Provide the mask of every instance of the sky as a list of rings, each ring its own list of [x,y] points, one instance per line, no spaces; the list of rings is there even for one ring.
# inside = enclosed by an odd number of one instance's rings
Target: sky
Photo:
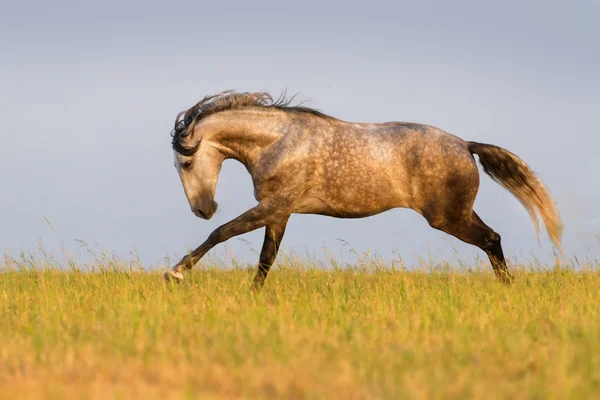
[[[569,2],[508,0],[503,2],[457,1],[381,2],[271,1],[233,2],[17,1],[3,1],[0,18],[0,253],[16,255],[34,251],[40,242],[50,252],[59,252],[62,245],[73,258],[85,258],[87,249],[113,252],[127,259],[134,251],[147,267],[160,267],[200,244],[212,230],[255,205],[250,177],[242,165],[233,160],[225,162],[217,188],[218,213],[208,222],[192,215],[174,166],[169,134],[176,114],[208,94],[228,89],[298,93],[298,99],[337,118],[359,122],[413,121],[433,125],[466,139],[500,145],[521,156],[539,175],[553,194],[566,227],[563,242],[567,256],[600,257],[600,35],[600,2],[577,0]],[[430,256],[440,260],[469,260],[484,253],[428,226],[424,219],[411,210],[393,210],[367,219],[347,220],[307,215],[292,215],[283,243],[285,251],[352,262],[352,251],[376,253],[388,261],[401,256],[408,266]],[[552,260],[553,250],[544,232],[539,243],[528,215],[515,198],[483,174],[475,208],[480,216],[502,236],[505,253],[516,260]],[[234,238],[209,253],[216,258],[232,255],[245,262],[255,262],[263,235],[262,230]]]

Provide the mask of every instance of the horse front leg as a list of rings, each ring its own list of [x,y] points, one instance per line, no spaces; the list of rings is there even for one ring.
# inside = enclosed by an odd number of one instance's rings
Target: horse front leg
[[[266,226],[265,232],[265,236],[262,249],[260,254],[259,263],[255,277],[253,281],[252,288],[253,291],[259,291],[262,287],[269,271],[275,260],[279,249],[280,244],[284,234],[288,218],[286,217],[285,219],[281,220],[276,223]]]
[[[180,262],[164,274],[164,280],[179,282],[184,278],[182,272],[186,269],[190,269],[211,249],[218,244],[223,242],[231,238],[257,229],[273,223],[283,218],[287,219],[288,213],[284,213],[279,209],[274,209],[267,204],[259,204],[231,221],[221,226],[212,232],[206,240],[197,248],[189,254],[183,257]]]

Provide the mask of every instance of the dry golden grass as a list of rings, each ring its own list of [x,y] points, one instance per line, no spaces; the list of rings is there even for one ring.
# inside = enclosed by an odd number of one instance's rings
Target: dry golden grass
[[[158,272],[100,268],[85,273],[75,268],[63,272],[53,266],[25,267],[26,262],[5,261],[0,278],[0,398],[92,398],[331,398],[356,399],[397,398],[594,398],[600,394],[600,275],[597,265],[580,272],[555,268],[548,271],[517,270],[515,284],[510,287],[497,283],[490,271],[474,271],[330,270],[284,267],[273,270],[262,293],[253,296],[248,289],[254,270],[200,268],[187,275],[183,285],[165,286]]]

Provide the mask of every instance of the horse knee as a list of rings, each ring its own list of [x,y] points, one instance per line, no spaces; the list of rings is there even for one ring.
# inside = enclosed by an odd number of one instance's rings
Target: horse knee
[[[485,239],[485,241],[483,247],[484,250],[496,251],[501,248],[501,236],[497,233],[493,231],[490,231],[487,235]]]
[[[493,231],[491,232],[490,233],[488,239],[489,242],[495,245],[500,245],[501,243],[501,236],[497,233]]]

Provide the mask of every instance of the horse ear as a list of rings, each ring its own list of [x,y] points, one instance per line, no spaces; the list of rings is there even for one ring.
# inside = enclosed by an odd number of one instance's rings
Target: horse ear
[[[185,130],[181,136],[186,138],[192,139],[194,135],[194,130],[199,112],[199,104],[197,104],[184,112],[182,120],[182,125]]]
[[[200,144],[200,140],[196,137],[195,130],[196,121],[194,119],[189,126],[182,128],[181,133],[173,137],[173,141],[172,142],[174,150],[185,156],[192,156],[198,149]]]
[[[187,128],[184,136],[190,140],[188,141],[193,141],[194,139],[196,120],[197,119],[192,119],[191,124],[190,122]]]

